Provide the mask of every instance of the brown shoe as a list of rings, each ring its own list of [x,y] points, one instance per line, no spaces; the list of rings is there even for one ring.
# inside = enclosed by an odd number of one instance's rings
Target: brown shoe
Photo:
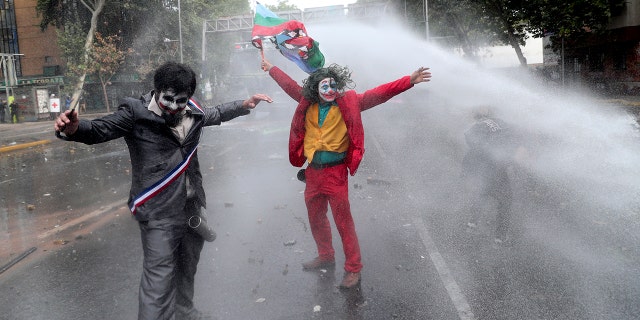
[[[360,277],[360,273],[359,272],[355,273],[350,272],[346,272],[340,285],[339,284],[339,288],[344,289],[348,289],[353,287],[359,284],[361,279]]]
[[[335,265],[335,260],[324,260],[319,257],[317,257],[312,260],[303,263],[302,265],[304,270],[315,270],[323,268],[327,268],[334,267]]]

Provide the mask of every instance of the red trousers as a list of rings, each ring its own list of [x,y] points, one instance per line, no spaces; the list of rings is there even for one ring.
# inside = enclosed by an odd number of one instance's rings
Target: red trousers
[[[332,245],[331,225],[327,215],[329,204],[338,231],[341,237],[345,258],[345,271],[357,273],[362,269],[360,249],[353,219],[351,213],[348,192],[348,174],[346,164],[335,166],[321,169],[307,168],[305,172],[306,178],[305,199],[311,231],[316,243],[319,257],[324,260],[333,260],[335,252]]]

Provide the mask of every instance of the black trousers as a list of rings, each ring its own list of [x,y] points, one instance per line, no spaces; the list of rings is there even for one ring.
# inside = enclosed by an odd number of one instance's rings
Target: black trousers
[[[194,280],[204,240],[187,225],[187,218],[202,209],[191,202],[184,209],[184,214],[179,214],[170,218],[140,222],[141,237],[144,256],[143,267],[139,291],[139,320],[171,320],[176,319],[176,315],[184,315],[193,312]]]

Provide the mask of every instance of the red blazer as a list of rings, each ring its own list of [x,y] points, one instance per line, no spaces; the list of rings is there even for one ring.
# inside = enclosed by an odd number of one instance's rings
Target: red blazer
[[[405,76],[399,79],[366,91],[362,94],[357,93],[353,90],[349,90],[336,99],[346,125],[350,143],[345,162],[352,176],[356,173],[364,154],[364,131],[361,119],[360,112],[364,111],[387,101],[396,95],[402,93],[413,86],[410,82],[410,76]],[[270,69],[269,74],[288,95],[299,103],[293,116],[290,132],[289,145],[289,159],[292,166],[301,167],[306,161],[304,154],[305,118],[310,102],[303,97],[302,88],[299,84],[280,69],[274,66]]]

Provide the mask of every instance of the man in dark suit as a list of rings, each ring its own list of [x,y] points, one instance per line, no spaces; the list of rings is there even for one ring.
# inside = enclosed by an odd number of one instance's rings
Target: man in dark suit
[[[63,139],[88,144],[100,143],[123,137],[128,145],[132,167],[132,182],[128,204],[132,213],[139,223],[144,259],[139,294],[139,319],[200,319],[204,316],[193,305],[194,279],[204,240],[198,232],[188,226],[187,220],[194,216],[201,216],[201,210],[206,204],[197,154],[197,148],[203,127],[215,125],[249,113],[261,101],[273,101],[267,95],[257,94],[244,101],[239,100],[212,107],[202,106],[192,98],[196,88],[196,75],[187,65],[169,62],[157,68],[154,77],[154,90],[137,99],[129,98],[122,100],[117,111],[112,114],[93,120],[78,119],[76,110],[67,110],[58,117],[55,124],[55,129]]]

